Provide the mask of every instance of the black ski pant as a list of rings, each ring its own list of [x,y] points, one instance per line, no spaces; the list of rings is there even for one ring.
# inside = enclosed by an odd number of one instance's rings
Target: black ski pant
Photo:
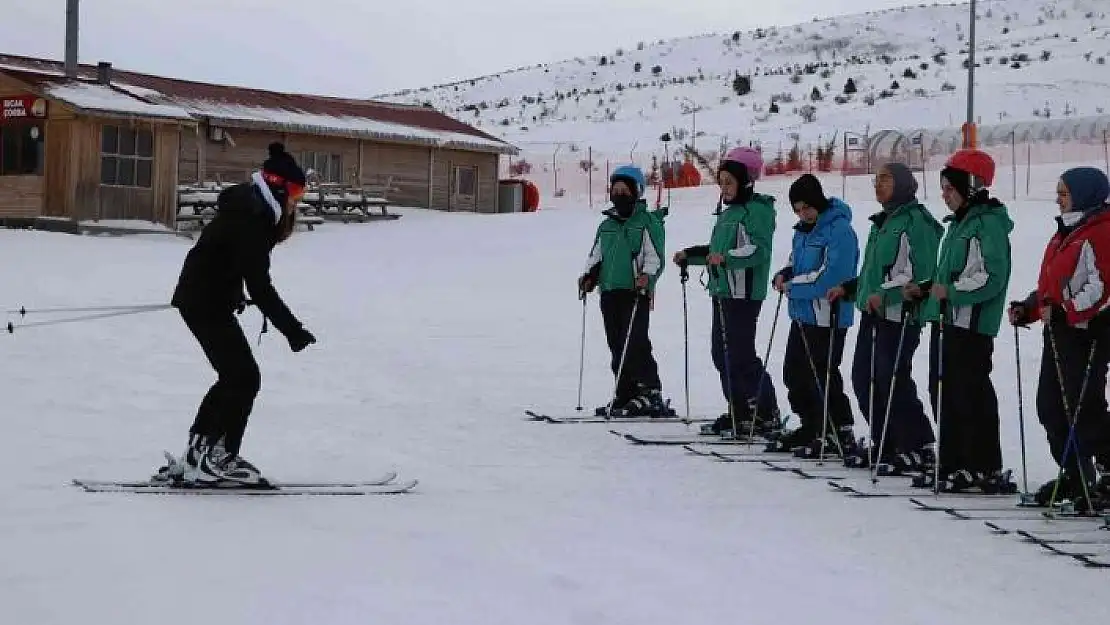
[[[930,338],[930,397],[934,416],[939,418],[939,462],[942,475],[962,469],[989,474],[1002,469],[1002,458],[998,399],[990,376],[994,349],[994,337],[951,325],[944,325],[942,345],[939,324],[932,324]]]
[[[804,430],[815,438],[819,437],[826,426],[829,434],[834,434],[839,427],[853,425],[854,420],[850,403],[845,393],[840,369],[847,329],[822,327],[793,322],[790,327],[784,359],[783,374],[788,400],[792,410],[798,417]],[[824,424],[826,378],[828,382],[828,411],[830,423]],[[831,368],[828,366],[831,346]]]
[[[190,432],[214,440],[223,436],[226,449],[230,454],[238,454],[253,405],[261,384],[259,368],[246,337],[232,312],[182,312],[182,317],[217,373],[217,379],[201,402]]]
[[[921,326],[911,322],[906,323],[900,358],[895,362],[903,327],[902,323],[879,318],[872,314],[864,314],[861,319],[853,362],[852,383],[858,405],[870,424],[872,443],[877,450],[886,427],[886,438],[883,444],[881,461],[885,462],[897,453],[917,451],[935,440],[912,376],[912,359],[920,341]],[[892,382],[894,386],[893,399],[890,408],[890,424],[885,422]],[[872,364],[875,373],[872,380]],[[869,400],[873,393],[874,403]]]
[[[1083,464],[1084,478],[1092,480],[1091,456],[1098,456],[1103,462],[1110,461],[1110,421],[1106,396],[1108,362],[1110,358],[1110,343],[1105,333],[1096,334],[1090,330],[1057,324],[1045,328],[1036,402],[1038,417],[1045,430],[1052,454],[1058,466],[1063,466],[1066,472],[1077,478],[1077,457]],[[1075,430],[1076,445],[1067,454],[1066,465],[1064,459],[1065,449],[1073,421],[1077,424]],[[1079,399],[1085,376],[1087,378],[1081,404]],[[1091,358],[1091,344],[1095,342],[1095,353]]]
[[[724,298],[713,298],[712,338],[711,351],[713,361],[721,379],[722,390],[726,400],[731,402],[736,418],[742,420],[749,420],[753,417],[750,407],[756,403],[760,419],[770,419],[777,413],[778,405],[773,383],[756,351],[756,333],[758,316],[763,302],[759,300]]]
[[[652,389],[661,389],[657,363],[653,356],[649,333],[651,301],[649,295],[638,295],[634,290],[615,290],[600,293],[600,305],[608,344],[611,354],[611,369],[615,377],[620,371],[620,377],[617,381],[614,406],[621,406],[639,394],[640,386]],[[623,370],[621,370],[621,357],[627,337],[628,345]],[[629,323],[632,331],[629,335]]]

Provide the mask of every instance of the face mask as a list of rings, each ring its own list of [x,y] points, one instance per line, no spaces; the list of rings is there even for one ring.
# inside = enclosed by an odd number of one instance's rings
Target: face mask
[[[635,208],[636,203],[636,199],[629,195],[621,194],[611,195],[610,199],[616,209],[618,215],[624,218],[631,216]]]

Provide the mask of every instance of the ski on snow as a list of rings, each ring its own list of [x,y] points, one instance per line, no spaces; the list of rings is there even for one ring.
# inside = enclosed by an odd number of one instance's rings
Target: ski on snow
[[[377,478],[357,481],[277,482],[267,487],[235,487],[225,486],[203,487],[167,484],[148,481],[121,481],[74,479],[72,483],[87,492],[107,493],[172,494],[216,496],[244,495],[255,496],[331,495],[344,495],[348,496],[409,493],[417,486],[418,480],[413,479],[397,482],[397,472],[389,472]]]
[[[623,432],[616,430],[610,430],[611,434],[622,438],[631,443],[639,445],[659,445],[676,446],[699,445],[755,445],[766,444],[767,440],[742,438],[737,439],[708,435],[692,435],[686,434],[664,435],[645,435]]]
[[[848,478],[847,469],[840,465],[826,466],[816,459],[785,459],[777,460],[765,459],[761,461],[769,471],[788,472],[804,479],[823,479],[835,481]]]
[[[540,413],[530,410],[524,410],[526,420],[554,424],[620,423],[681,423],[685,424],[710,422],[714,420],[706,417],[692,417],[688,419],[684,417],[658,417],[636,416],[631,417],[619,416],[610,417],[585,414],[567,415],[557,416]]]

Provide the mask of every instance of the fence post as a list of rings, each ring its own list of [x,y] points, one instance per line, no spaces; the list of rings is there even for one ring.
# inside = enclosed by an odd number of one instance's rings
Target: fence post
[[[587,160],[588,170],[588,198],[589,196],[588,204],[591,208],[593,207],[592,186],[592,175],[593,169],[592,150],[592,146],[588,146]]]
[[[1031,189],[1031,154],[1032,142],[1027,143],[1027,179],[1026,198],[1030,197]]]
[[[553,182],[553,186],[552,191],[555,196],[558,197],[558,174],[557,155],[562,146],[559,143],[553,153],[552,160]]]
[[[1110,135],[1109,131],[1104,129],[1104,152],[1106,163],[1107,172],[1110,172],[1110,142],[1108,142],[1108,135]]]
[[[846,190],[846,186],[848,162],[848,140],[847,133],[845,133],[844,140],[844,149],[842,161],[842,189],[841,198],[845,201],[847,201]]]
[[[922,177],[922,186],[924,190],[924,199],[928,199],[927,192],[927,165],[924,147],[924,132],[919,133],[919,148],[921,161]]]

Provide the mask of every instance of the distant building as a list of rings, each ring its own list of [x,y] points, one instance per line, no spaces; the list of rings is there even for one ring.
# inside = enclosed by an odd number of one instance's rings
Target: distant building
[[[108,64],[80,66],[77,78],[67,78],[59,61],[0,54],[0,219],[54,217],[82,220],[139,219],[175,226],[178,184],[244,181],[265,158],[268,143],[280,139],[307,169],[315,169],[321,182],[361,187],[387,187],[391,204],[457,211],[497,212],[499,157],[518,153],[515,147],[431,108],[374,101],[284,93],[187,81],[115,70]]]

